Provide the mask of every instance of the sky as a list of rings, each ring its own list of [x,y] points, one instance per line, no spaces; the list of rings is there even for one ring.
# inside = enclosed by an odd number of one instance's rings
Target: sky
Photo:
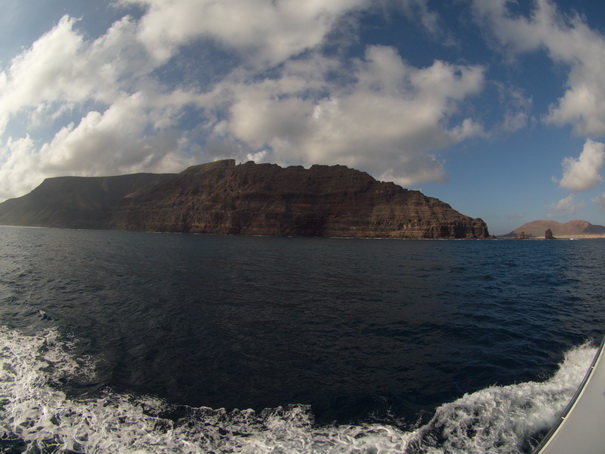
[[[26,194],[48,177],[114,175],[141,172],[179,172],[189,166],[226,158],[287,165],[342,164],[443,200],[461,213],[486,220],[491,234],[505,234],[527,222],[545,218],[563,222],[578,218],[605,226],[605,3],[601,0],[191,0],[0,0],[0,201]]]

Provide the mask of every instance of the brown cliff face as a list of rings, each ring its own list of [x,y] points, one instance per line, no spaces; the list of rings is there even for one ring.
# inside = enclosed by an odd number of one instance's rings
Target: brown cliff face
[[[127,200],[114,211],[108,227],[116,229],[173,232],[289,236],[366,237],[399,238],[485,238],[489,236],[486,224],[480,219],[472,219],[457,212],[447,204],[416,191],[406,190],[392,183],[378,182],[368,174],[341,166],[314,166],[307,170],[300,166],[284,168],[271,164],[248,163],[237,165],[233,159],[191,167],[173,178]]]

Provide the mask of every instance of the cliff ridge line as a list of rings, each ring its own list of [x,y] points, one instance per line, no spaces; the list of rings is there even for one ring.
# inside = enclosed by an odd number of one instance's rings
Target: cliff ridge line
[[[29,194],[0,204],[0,223],[51,226],[169,232],[287,236],[309,236],[389,238],[486,238],[490,235],[484,221],[463,215],[444,202],[424,195],[418,191],[404,189],[392,183],[380,182],[366,173],[343,166],[314,165],[307,169],[301,166],[281,167],[275,164],[236,163],[233,158],[189,167],[178,174],[163,175],[154,179],[152,174],[133,182],[130,176],[106,177],[105,188],[111,188],[112,197],[102,199],[104,203],[98,206],[102,187],[97,181],[88,192],[78,190],[83,185],[91,185],[87,178],[66,177],[71,183],[61,191],[47,191],[44,183]],[[33,215],[37,203],[44,197],[48,203],[45,216]],[[115,190],[120,178],[132,183]],[[68,216],[75,208],[78,213],[78,222]],[[21,214],[17,219],[10,216],[17,211]]]

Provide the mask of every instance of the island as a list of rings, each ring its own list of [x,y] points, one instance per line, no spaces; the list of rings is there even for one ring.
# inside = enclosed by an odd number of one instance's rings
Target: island
[[[534,239],[568,239],[572,238],[576,239],[585,238],[605,238],[605,226],[592,224],[584,220],[574,220],[563,223],[551,220],[536,220],[524,224],[501,238]]]
[[[281,167],[275,164],[237,163],[232,158],[190,167],[179,174],[140,174],[105,177],[60,177],[47,179],[29,194],[0,203],[0,224],[31,226],[192,233],[281,236],[304,236],[370,238],[481,239],[489,237],[488,227],[482,219],[465,216],[446,203],[415,190],[407,190],[393,183],[378,181],[366,173],[340,165],[314,165],[307,169],[301,166]]]

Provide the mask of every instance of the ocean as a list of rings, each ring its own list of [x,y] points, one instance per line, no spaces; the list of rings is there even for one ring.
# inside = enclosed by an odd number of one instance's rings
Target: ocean
[[[0,452],[65,453],[530,453],[568,402],[586,372],[605,331],[605,240],[511,241],[370,240],[311,238],[277,238],[0,227]]]

